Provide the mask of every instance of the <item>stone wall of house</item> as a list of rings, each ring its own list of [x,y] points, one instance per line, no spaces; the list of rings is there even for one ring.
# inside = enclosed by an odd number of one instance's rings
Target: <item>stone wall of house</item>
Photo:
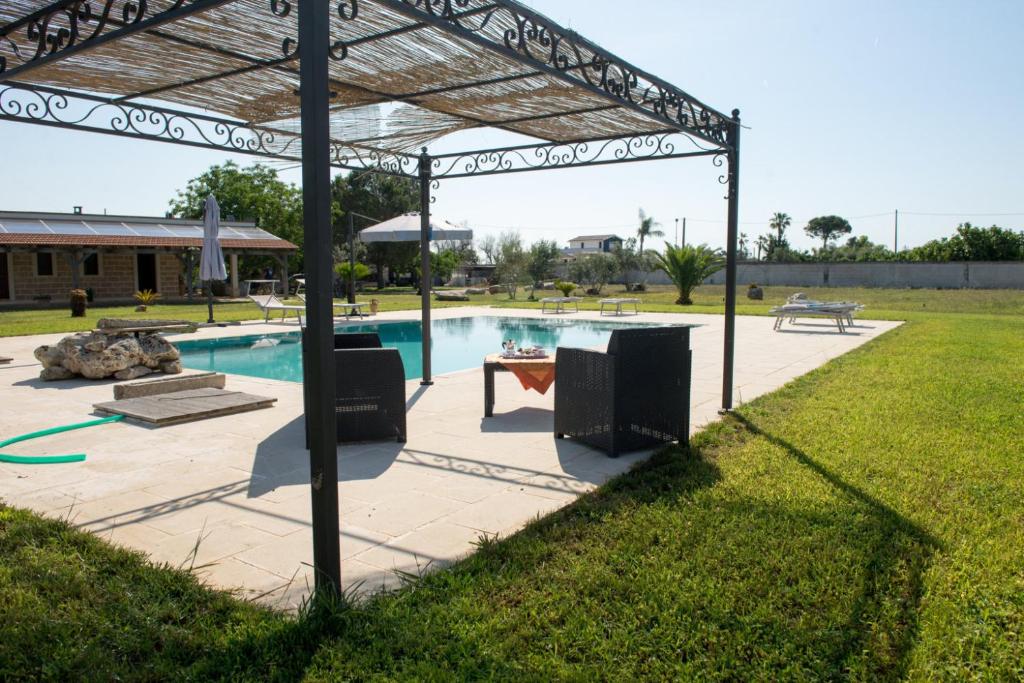
[[[36,276],[36,254],[20,252],[11,254],[13,287],[13,300],[19,302],[33,302],[39,297],[49,296],[53,302],[65,301],[72,286],[71,267],[63,253],[54,253],[54,274],[50,276]],[[99,275],[79,275],[79,287],[93,289],[95,300],[111,299],[129,300],[137,290],[136,269],[136,256],[134,251],[101,252]],[[159,253],[157,259],[159,293],[165,298],[178,298],[183,292],[180,263],[173,253]]]

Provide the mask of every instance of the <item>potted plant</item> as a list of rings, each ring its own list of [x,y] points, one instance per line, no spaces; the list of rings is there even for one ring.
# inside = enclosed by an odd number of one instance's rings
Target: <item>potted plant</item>
[[[160,295],[152,290],[148,289],[134,293],[134,297],[138,303],[138,305],[135,310],[138,312],[145,312],[149,305],[153,305],[160,297]]]
[[[88,298],[87,292],[83,289],[70,289],[69,299],[71,314],[72,317],[85,317]]]
[[[747,294],[748,299],[755,300],[763,300],[764,294],[762,288],[755,283],[751,283],[748,287]]]

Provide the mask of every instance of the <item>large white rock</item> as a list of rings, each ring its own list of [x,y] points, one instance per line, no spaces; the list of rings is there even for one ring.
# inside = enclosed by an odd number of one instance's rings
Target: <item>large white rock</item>
[[[164,338],[156,334],[143,335],[139,338],[129,335],[114,335],[95,332],[84,332],[68,336],[53,346],[41,346],[35,350],[35,355],[45,370],[40,376],[45,380],[65,379],[77,375],[91,379],[100,379],[113,376],[119,379],[133,379],[155,371],[162,371],[174,374],[181,371],[178,350]],[[54,368],[63,368],[66,372],[59,372]]]

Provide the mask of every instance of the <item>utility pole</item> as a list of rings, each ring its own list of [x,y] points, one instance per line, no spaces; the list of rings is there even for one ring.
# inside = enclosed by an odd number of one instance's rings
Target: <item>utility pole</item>
[[[675,218],[675,237],[674,244],[678,245],[679,243],[679,218]]]
[[[894,213],[894,255],[898,256],[899,251],[898,244],[898,208]]]
[[[682,246],[686,247],[686,217],[683,217],[682,222]]]

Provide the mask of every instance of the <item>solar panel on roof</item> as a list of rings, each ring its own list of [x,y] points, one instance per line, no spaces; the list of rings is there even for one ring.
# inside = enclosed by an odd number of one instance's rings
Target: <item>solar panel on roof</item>
[[[202,238],[203,234],[202,228],[195,226],[173,226],[165,228],[169,233],[177,237],[196,238]]]
[[[276,239],[274,236],[259,228],[251,227],[243,228],[239,227],[230,228],[241,239]]]
[[[100,235],[111,236],[130,237],[135,235],[122,224],[118,223],[87,223]]]
[[[81,222],[59,221],[46,221],[46,224],[54,233],[64,235],[93,235],[95,234],[88,226]]]
[[[52,231],[45,226],[42,222],[38,221],[5,221],[4,224],[8,232],[13,233],[44,234],[52,234]]]

